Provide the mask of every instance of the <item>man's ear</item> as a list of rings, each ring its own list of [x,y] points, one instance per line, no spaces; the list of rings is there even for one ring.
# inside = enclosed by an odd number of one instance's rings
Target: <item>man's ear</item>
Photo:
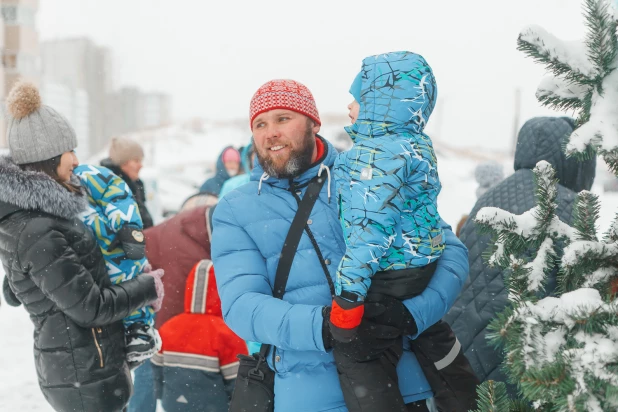
[[[314,135],[317,135],[319,133],[320,129],[321,126],[314,121],[312,121],[313,123],[312,130]]]

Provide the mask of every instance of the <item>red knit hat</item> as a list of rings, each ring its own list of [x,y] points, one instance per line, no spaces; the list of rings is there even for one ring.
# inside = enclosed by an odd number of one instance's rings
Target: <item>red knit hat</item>
[[[288,109],[302,114],[312,119],[319,125],[321,125],[318,111],[312,94],[307,87],[297,81],[285,79],[276,79],[268,82],[261,86],[252,98],[250,105],[250,127],[252,128],[253,121],[259,114],[276,109]]]

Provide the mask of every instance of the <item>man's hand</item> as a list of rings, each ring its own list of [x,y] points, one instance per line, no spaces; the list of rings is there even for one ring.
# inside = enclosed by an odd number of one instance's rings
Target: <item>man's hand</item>
[[[356,335],[350,342],[346,343],[338,341],[332,336],[329,319],[331,312],[331,307],[324,307],[322,312],[324,318],[322,331],[322,335],[325,349],[330,349],[336,346],[339,351],[357,361],[365,361],[379,358],[381,354],[394,345],[401,336],[401,332],[395,327],[387,325],[382,325],[364,317],[356,331]]]
[[[404,336],[417,334],[418,330],[416,323],[412,315],[401,300],[386,295],[369,293],[365,306],[365,313],[364,318],[381,325],[386,325],[397,328]]]

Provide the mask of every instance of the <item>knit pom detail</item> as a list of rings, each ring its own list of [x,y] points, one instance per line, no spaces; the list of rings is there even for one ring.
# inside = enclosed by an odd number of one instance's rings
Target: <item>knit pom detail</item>
[[[26,117],[41,107],[41,98],[37,87],[32,83],[24,81],[18,81],[12,88],[7,98],[7,108],[12,117],[19,119]]]

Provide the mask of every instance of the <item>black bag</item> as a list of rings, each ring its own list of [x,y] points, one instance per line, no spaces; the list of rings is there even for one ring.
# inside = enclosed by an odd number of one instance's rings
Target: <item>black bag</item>
[[[237,355],[240,363],[234,390],[230,405],[229,412],[274,412],[274,382],[275,374],[267,364],[266,357],[272,346],[263,343],[259,353],[249,355]],[[317,177],[311,181],[295,215],[283,246],[280,259],[278,264],[273,292],[273,297],[281,299],[284,295],[290,269],[299,243],[313,207],[324,184],[324,178]]]

